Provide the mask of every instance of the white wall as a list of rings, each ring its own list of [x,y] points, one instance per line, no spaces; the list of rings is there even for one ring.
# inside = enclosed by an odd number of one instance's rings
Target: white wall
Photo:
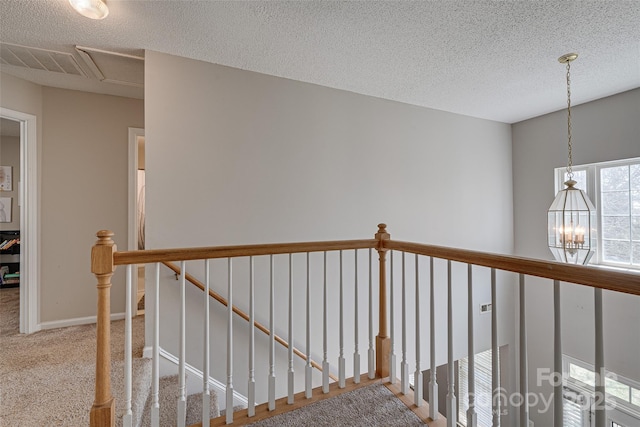
[[[523,256],[547,259],[553,259],[546,245],[546,212],[554,197],[553,169],[567,165],[566,109],[513,125],[513,185],[515,253]],[[575,165],[636,157],[640,156],[640,88],[572,108],[573,161]],[[636,326],[640,323],[640,298],[604,292],[605,362],[607,368],[619,374],[640,381],[640,366],[637,362],[637,356],[640,352],[640,335]],[[548,393],[549,387],[536,388],[535,367],[553,367],[552,284],[532,278],[527,289],[529,338],[529,382],[533,391]],[[590,363],[594,363],[593,318],[593,291],[574,285],[564,285],[562,291],[563,353]],[[551,425],[552,414],[539,414],[531,412],[536,425]]]
[[[507,253],[512,251],[511,133],[508,125],[427,109],[313,85],[147,51],[145,80],[147,197],[147,248],[364,238],[373,237],[378,222],[387,222],[392,238]],[[466,300],[456,312],[456,353],[466,355]],[[246,354],[241,351],[235,360],[235,390],[245,391]],[[201,341],[200,314],[190,308],[197,302],[189,302],[189,341]],[[509,342],[513,334],[510,292],[505,292],[503,342]],[[162,282],[162,313],[175,308],[176,284]],[[163,333],[162,346],[175,349],[176,320],[163,321],[168,329]],[[261,302],[256,309],[259,321],[267,321],[267,309],[264,297],[265,278],[260,276]],[[224,380],[224,360],[212,360],[213,375]],[[485,317],[478,320],[479,341],[488,342]],[[486,278],[479,282],[477,301],[488,298]],[[286,334],[286,316],[281,308],[278,314],[277,330]],[[214,285],[226,295],[226,273],[221,273]],[[456,286],[464,299],[466,272],[456,278]],[[240,278],[234,294],[246,296],[246,280]],[[286,298],[286,281],[277,283],[276,296]],[[314,308],[320,305],[319,288],[314,285]],[[446,360],[445,346],[439,346],[439,364]],[[313,329],[315,345],[321,341],[320,329]],[[295,308],[298,318],[303,319],[303,304]],[[224,334],[215,345],[224,352]],[[445,327],[443,312],[439,311],[440,329]],[[422,363],[428,367],[428,352],[423,352]],[[366,338],[361,338],[361,354],[365,354]],[[337,303],[331,315],[332,323],[337,319]],[[443,281],[438,296],[446,295]],[[297,337],[305,324],[296,325]],[[189,363],[199,364],[196,354]],[[423,305],[429,304],[423,289]],[[320,280],[316,269],[312,280]],[[220,330],[220,321],[211,326]],[[235,300],[242,308],[247,303]],[[353,346],[345,345],[350,355]]]

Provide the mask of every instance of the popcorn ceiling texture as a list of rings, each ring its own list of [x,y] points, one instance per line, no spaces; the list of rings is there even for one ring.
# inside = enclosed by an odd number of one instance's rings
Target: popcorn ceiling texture
[[[581,55],[572,66],[572,101],[577,104],[640,86],[640,5],[636,0],[590,1],[561,0],[543,1],[495,1],[477,0],[405,1],[173,1],[165,0],[131,1],[107,0],[111,13],[104,21],[91,21],[75,13],[65,0],[3,0],[0,4],[0,37],[3,42],[68,51],[76,44],[122,52],[139,54],[147,49],[427,107],[510,123],[564,108],[566,103],[564,67],[556,61],[560,55],[574,51]]]

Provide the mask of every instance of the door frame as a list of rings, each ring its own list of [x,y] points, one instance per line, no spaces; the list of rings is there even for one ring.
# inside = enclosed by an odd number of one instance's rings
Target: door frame
[[[128,158],[128,250],[138,250],[138,220],[137,209],[138,187],[138,138],[146,136],[144,128],[138,128],[128,127],[128,149],[129,153]],[[137,299],[138,277],[136,269],[131,276],[131,295],[132,313],[137,313]]]
[[[36,116],[2,107],[0,107],[0,117],[20,122],[20,176],[18,186],[18,202],[20,206],[20,237],[21,241],[20,260],[21,277],[20,282],[20,333],[29,334],[40,330],[39,317],[39,285],[40,281],[39,236],[39,190],[38,171],[37,128]]]

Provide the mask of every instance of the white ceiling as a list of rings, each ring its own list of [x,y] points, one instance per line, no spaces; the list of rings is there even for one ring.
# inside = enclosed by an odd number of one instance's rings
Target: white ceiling
[[[565,68],[556,59],[563,54],[576,51],[581,56],[571,65],[572,101],[577,104],[640,87],[640,3],[636,0],[587,1],[565,0],[533,1],[442,0],[426,1],[283,1],[106,0],[111,14],[103,21],[93,21],[79,15],[69,7],[68,0],[0,0],[0,38],[2,42],[78,54],[73,47],[77,45],[134,55],[144,55],[144,50],[152,50],[461,114],[510,123],[566,108]],[[2,65],[2,71],[46,85],[125,96],[143,97],[143,89],[133,86],[101,82],[92,77],[82,77]]]

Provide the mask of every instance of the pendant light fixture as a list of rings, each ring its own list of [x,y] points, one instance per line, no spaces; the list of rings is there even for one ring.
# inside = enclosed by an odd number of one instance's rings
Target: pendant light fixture
[[[109,13],[109,10],[104,0],[69,0],[72,7],[79,13],[87,18],[99,20],[107,17]]]
[[[570,63],[579,56],[575,53],[571,53],[559,57],[558,61],[566,65],[567,99],[567,123],[568,145],[567,180],[564,184],[566,188],[558,192],[548,211],[548,245],[556,260],[567,263],[586,265],[594,254],[597,245],[595,207],[584,191],[574,187],[578,183],[573,179],[572,164],[571,104],[570,75]]]

